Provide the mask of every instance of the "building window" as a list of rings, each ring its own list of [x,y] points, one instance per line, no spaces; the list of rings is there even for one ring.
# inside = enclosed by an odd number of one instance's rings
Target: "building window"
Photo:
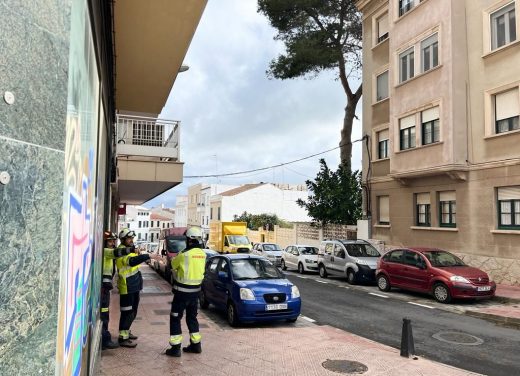
[[[389,34],[389,32],[388,13],[385,13],[385,14],[379,17],[376,22],[377,24],[377,43],[379,43],[387,39]]]
[[[494,98],[495,106],[495,127],[496,133],[502,133],[514,130],[520,129],[519,119],[520,111],[519,89],[516,87],[512,89],[501,93],[495,94]]]
[[[509,229],[520,230],[520,186],[513,186],[509,187],[504,187],[498,188],[498,227],[501,229]]]
[[[378,199],[378,213],[379,217],[378,219],[378,223],[382,225],[388,225],[390,224],[389,213],[389,196],[379,196]]]
[[[422,71],[425,72],[437,66],[438,64],[438,34],[435,34],[421,42]]]
[[[138,228],[141,228],[142,226],[141,227],[142,223],[140,220],[138,223]]]
[[[425,145],[434,143],[439,142],[440,138],[440,129],[439,110],[439,106],[421,112],[422,132],[422,145]]]
[[[456,196],[455,191],[447,191],[439,193],[439,222],[441,227],[456,227]]]
[[[221,209],[220,207],[216,208],[218,209],[217,216],[217,220],[220,220],[221,218]]]
[[[417,226],[422,226],[429,227],[431,226],[430,199],[430,193],[420,193],[416,195],[416,222]]]
[[[389,137],[389,133],[388,129],[381,131],[377,133],[378,143],[378,159],[384,159],[388,158],[388,151]]]
[[[491,42],[492,50],[494,50],[510,43],[516,40],[516,28],[515,5],[513,1],[512,3],[491,14]]]
[[[399,55],[400,67],[400,83],[408,80],[414,76],[414,48],[412,47]]]
[[[210,210],[210,219],[213,220],[213,207],[211,207]]]
[[[402,16],[413,8],[415,4],[414,4],[416,0],[399,0],[399,16]]]
[[[151,237],[150,241],[153,242],[154,238],[154,233],[151,233]]]
[[[377,90],[376,91],[376,100],[379,101],[386,99],[389,95],[388,75],[388,71],[385,71],[385,72],[377,76],[376,81]]]
[[[407,117],[400,119],[400,150],[405,150],[416,147],[415,134],[415,114]]]

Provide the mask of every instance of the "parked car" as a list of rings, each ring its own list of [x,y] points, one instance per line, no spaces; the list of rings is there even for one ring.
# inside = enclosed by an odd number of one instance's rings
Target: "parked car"
[[[183,235],[169,235],[164,239],[160,240],[160,257],[157,263],[157,271],[165,277],[171,283],[173,283],[173,276],[171,270],[171,260],[175,257],[186,248],[186,237]]]
[[[235,326],[242,322],[284,320],[295,322],[300,314],[301,306],[300,292],[270,261],[255,255],[239,254],[213,256],[207,264],[205,275],[200,294],[200,306],[204,309],[211,304],[227,311],[227,319],[230,325]]]
[[[449,303],[453,298],[472,299],[492,298],[495,294],[496,285],[484,271],[467,265],[459,258],[451,253],[443,250],[432,248],[415,248],[395,249],[385,254],[379,262],[377,272],[377,285],[381,291],[388,291],[393,287],[432,294],[436,300],[442,303]]]
[[[329,275],[344,276],[349,284],[354,284],[361,281],[375,281],[375,274],[377,262],[380,257],[379,251],[368,242],[364,240],[327,240],[322,242],[320,248],[318,256],[318,268],[320,277],[325,278]]]
[[[310,271],[318,271],[318,248],[313,246],[303,245],[291,245],[287,246],[282,254],[281,266],[282,270],[287,270],[288,266],[289,267],[297,269],[300,274]]]
[[[260,243],[256,243],[253,247],[251,253],[256,255],[265,257],[275,264],[277,266],[281,265],[282,254],[282,250],[279,245],[272,243],[262,242]]]

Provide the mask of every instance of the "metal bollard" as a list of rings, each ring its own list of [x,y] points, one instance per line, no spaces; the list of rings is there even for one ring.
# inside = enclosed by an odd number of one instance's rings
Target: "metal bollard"
[[[400,355],[404,357],[410,357],[411,355],[415,355],[415,352],[413,336],[411,322],[411,320],[407,318],[403,318],[402,337],[401,342]]]

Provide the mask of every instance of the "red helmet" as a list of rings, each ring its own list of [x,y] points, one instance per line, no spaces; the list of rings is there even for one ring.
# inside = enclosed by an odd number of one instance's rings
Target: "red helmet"
[[[104,232],[104,241],[111,240],[116,240],[118,239],[116,234],[108,230]]]

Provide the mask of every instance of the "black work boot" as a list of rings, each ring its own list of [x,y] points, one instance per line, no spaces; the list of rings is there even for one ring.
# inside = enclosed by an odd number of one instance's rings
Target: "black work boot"
[[[118,343],[119,341],[119,346],[122,347],[134,348],[138,345],[136,344],[138,343],[134,342],[128,338],[129,339],[124,339],[120,337],[119,336]]]
[[[129,339],[132,340],[137,340],[138,338],[138,336],[137,336],[131,333],[133,332],[129,331]]]
[[[197,353],[197,354],[202,352],[201,345],[201,343],[191,343],[191,341],[189,346],[183,348],[183,351],[187,353]]]
[[[111,340],[103,343],[102,344],[102,350],[110,349],[114,349],[119,347],[119,344]]]
[[[171,345],[171,347],[165,351],[165,354],[169,356],[176,357],[181,357],[181,344],[176,344],[178,345]]]

